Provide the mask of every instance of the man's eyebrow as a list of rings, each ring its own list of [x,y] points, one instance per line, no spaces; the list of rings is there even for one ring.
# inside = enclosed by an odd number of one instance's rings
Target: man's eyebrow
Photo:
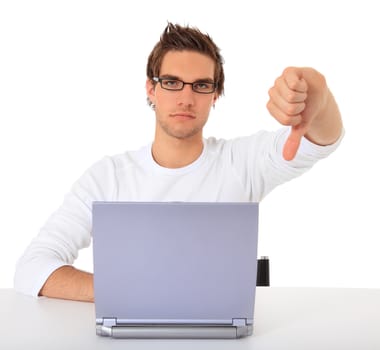
[[[175,80],[179,80],[181,79],[177,76],[172,75],[168,74],[164,74],[166,75],[160,75],[160,78],[167,79]]]
[[[183,80],[180,77],[168,74],[164,74],[159,77],[163,79],[178,80]],[[208,82],[212,83],[215,81],[211,78],[207,77],[203,78],[200,78],[193,81],[194,82]]]

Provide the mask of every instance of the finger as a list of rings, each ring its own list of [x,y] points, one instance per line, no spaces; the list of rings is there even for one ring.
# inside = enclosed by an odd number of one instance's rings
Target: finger
[[[283,125],[292,126],[299,125],[302,121],[302,117],[300,113],[296,114],[297,113],[290,115],[286,113],[290,111],[284,112],[283,108],[279,107],[274,101],[272,98],[267,104],[267,108],[269,112],[277,121]],[[298,109],[302,111],[304,107]],[[293,109],[292,113],[296,111],[294,110]]]
[[[287,140],[286,141],[284,145],[283,152],[283,158],[288,161],[289,161],[293,160],[296,155],[300,145],[302,137],[304,136],[307,130],[305,126],[296,125],[298,126],[293,126]]]
[[[307,93],[302,93],[287,91],[283,93],[285,96],[281,95],[281,91],[274,87],[269,90],[270,102],[276,105],[285,115],[290,116],[297,116],[302,113],[305,108],[305,100],[307,96]]]
[[[280,96],[286,101],[289,103],[296,103],[303,102],[306,100],[307,96],[307,91],[298,91],[295,89],[301,89],[303,88],[302,84],[298,86],[298,84],[294,82],[288,82],[285,77],[282,76],[275,81],[275,85],[268,91],[271,92],[277,91]]]
[[[303,93],[307,92],[308,86],[306,81],[303,77],[302,69],[293,67],[291,67],[284,70],[283,75],[286,84],[290,90],[298,92]]]

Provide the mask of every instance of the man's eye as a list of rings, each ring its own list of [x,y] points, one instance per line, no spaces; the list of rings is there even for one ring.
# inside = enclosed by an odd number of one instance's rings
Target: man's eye
[[[194,88],[198,90],[206,90],[211,89],[209,88],[213,85],[212,84],[203,82],[199,82],[194,84]]]
[[[172,88],[176,88],[180,86],[182,84],[177,80],[163,80],[162,83],[163,83],[165,87]]]

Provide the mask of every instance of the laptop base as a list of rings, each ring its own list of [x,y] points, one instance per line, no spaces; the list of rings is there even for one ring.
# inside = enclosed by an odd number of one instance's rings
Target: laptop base
[[[96,331],[99,336],[108,336],[114,338],[126,338],[157,339],[213,339],[232,339],[239,338],[251,335],[253,332],[253,325],[247,325],[242,327],[230,326],[202,326],[196,325],[192,326],[186,325],[180,326],[166,325],[144,325],[112,326],[110,327],[98,325]]]

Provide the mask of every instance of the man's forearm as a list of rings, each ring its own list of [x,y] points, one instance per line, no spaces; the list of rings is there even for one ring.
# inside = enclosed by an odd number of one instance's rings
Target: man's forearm
[[[71,266],[62,266],[51,274],[40,291],[39,295],[54,298],[73,300],[90,302],[94,302],[93,279],[93,274],[79,270]]]

